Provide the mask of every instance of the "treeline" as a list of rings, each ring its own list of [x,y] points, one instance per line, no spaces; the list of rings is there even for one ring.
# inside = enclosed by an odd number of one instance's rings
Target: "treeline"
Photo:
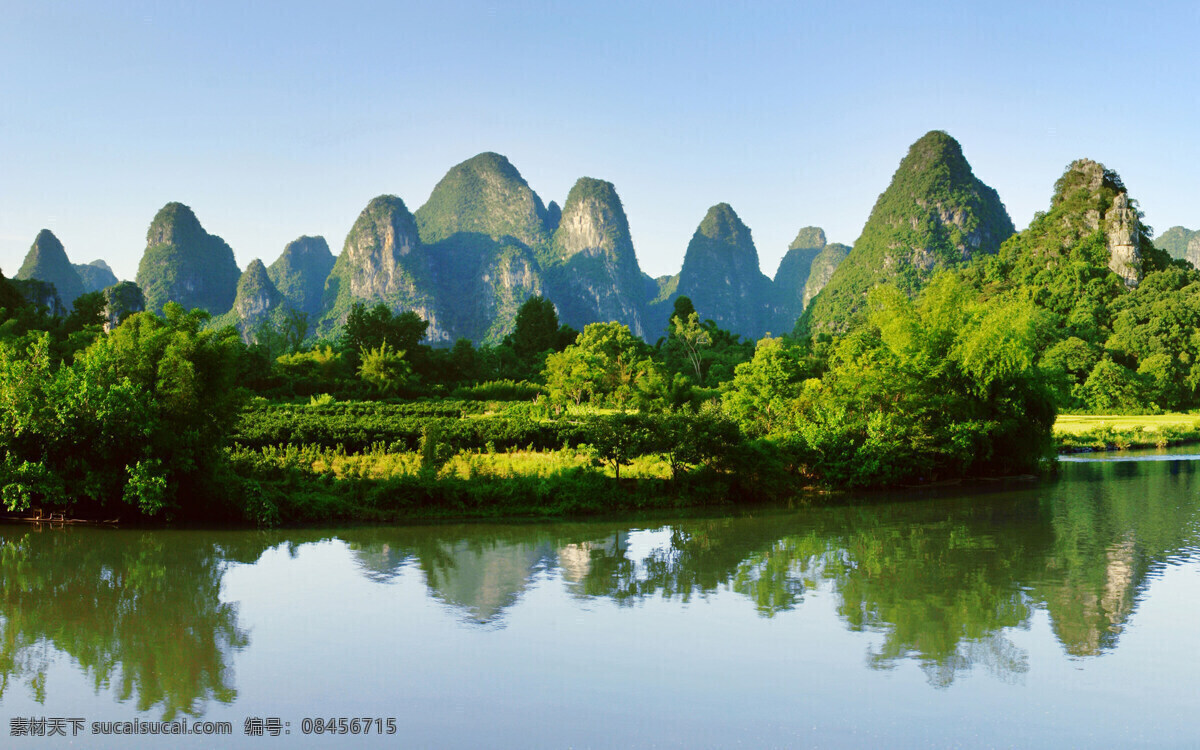
[[[0,492],[7,510],[64,509],[92,517],[140,515],[280,521],[397,514],[516,512],[550,508],[557,512],[685,502],[690,492],[731,501],[782,496],[806,487],[875,487],[1034,471],[1051,452],[1051,428],[1058,410],[1192,409],[1200,398],[1200,273],[1154,248],[1142,226],[1140,282],[1133,288],[1109,269],[1105,231],[1072,218],[1124,192],[1114,174],[1101,187],[1082,198],[1062,184],[1052,209],[992,254],[938,274],[917,291],[877,286],[841,335],[794,333],[750,342],[701,319],[687,297],[678,298],[664,334],[651,345],[617,323],[594,323],[577,332],[561,324],[551,301],[533,296],[520,308],[513,333],[497,346],[477,347],[466,340],[441,350],[425,344],[427,323],[414,313],[355,305],[333,339],[313,341],[302,317],[260,328],[247,345],[233,327],[215,327],[204,313],[168,305],[162,316],[142,312],[114,319],[101,297],[86,294],[65,317],[29,305],[5,280],[0,285]]]

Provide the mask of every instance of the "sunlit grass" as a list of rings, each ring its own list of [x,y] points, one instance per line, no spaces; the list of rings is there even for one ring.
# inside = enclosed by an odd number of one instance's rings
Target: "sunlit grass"
[[[1132,416],[1118,415],[1059,415],[1054,427],[1055,442],[1059,451],[1100,450],[1158,447],[1163,448],[1173,445],[1200,442],[1200,415],[1181,413]]]
[[[610,464],[597,465],[589,450],[568,448],[551,451],[516,450],[506,452],[462,451],[448,458],[436,473],[438,477],[457,477],[461,479],[528,477],[547,477],[565,470],[586,468],[611,477],[615,474]],[[361,453],[347,453],[341,450],[307,447],[304,463],[318,473],[330,473],[339,480],[348,478],[378,480],[416,476],[422,472],[422,458],[419,452],[390,452],[380,447]],[[640,478],[669,479],[671,474],[670,464],[659,455],[640,456],[621,468],[621,478]],[[281,461],[287,452],[270,448],[263,451]]]
[[[1200,415],[1183,413],[1126,416],[1122,415],[1059,415],[1054,426],[1055,434],[1077,435],[1095,430],[1109,429],[1114,430],[1140,430],[1146,432],[1155,432],[1165,427],[1186,428],[1200,428]]]

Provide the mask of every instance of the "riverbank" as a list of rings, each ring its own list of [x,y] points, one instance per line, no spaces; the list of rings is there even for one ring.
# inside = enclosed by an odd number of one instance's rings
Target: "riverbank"
[[[1200,414],[1173,413],[1152,415],[1060,415],[1054,425],[1053,434],[1056,448],[1059,453],[1067,453],[1145,448],[1161,448],[1200,443]]]
[[[755,490],[732,475],[701,467],[675,477],[661,457],[642,456],[622,467],[619,479],[612,466],[597,466],[588,451],[569,448],[549,451],[461,452],[432,464],[418,452],[391,452],[381,449],[349,454],[342,450],[284,447],[230,452],[237,499],[231,513],[259,525],[276,526],[348,521],[375,523],[414,520],[526,518],[537,519],[594,516],[616,513],[711,507],[730,507],[751,502]]]

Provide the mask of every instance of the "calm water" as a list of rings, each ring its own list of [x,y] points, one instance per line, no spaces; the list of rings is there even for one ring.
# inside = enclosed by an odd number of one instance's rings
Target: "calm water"
[[[1064,463],[1058,479],[1000,492],[829,509],[758,512],[740,517],[592,523],[421,526],[275,533],[66,529],[0,526],[0,733],[5,747],[48,747],[70,740],[10,737],[13,718],[83,717],[79,747],[764,747],[979,747],[1196,747],[1200,739],[1200,461]],[[91,737],[91,723],[139,719],[230,721],[233,738]],[[304,718],[394,717],[397,735],[323,736],[303,735]],[[245,737],[246,718],[279,719],[283,737]]]

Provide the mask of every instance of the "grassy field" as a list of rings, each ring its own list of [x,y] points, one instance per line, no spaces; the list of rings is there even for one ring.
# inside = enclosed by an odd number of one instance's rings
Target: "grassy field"
[[[1117,415],[1059,415],[1054,426],[1055,435],[1064,434],[1076,435],[1098,429],[1157,431],[1164,427],[1193,428],[1200,424],[1200,414],[1173,413],[1167,414],[1131,416]]]
[[[1064,452],[1155,447],[1163,448],[1167,446],[1200,442],[1200,414],[1175,413],[1170,414],[1131,416],[1117,415],[1059,415],[1054,427],[1054,438],[1058,450]]]

